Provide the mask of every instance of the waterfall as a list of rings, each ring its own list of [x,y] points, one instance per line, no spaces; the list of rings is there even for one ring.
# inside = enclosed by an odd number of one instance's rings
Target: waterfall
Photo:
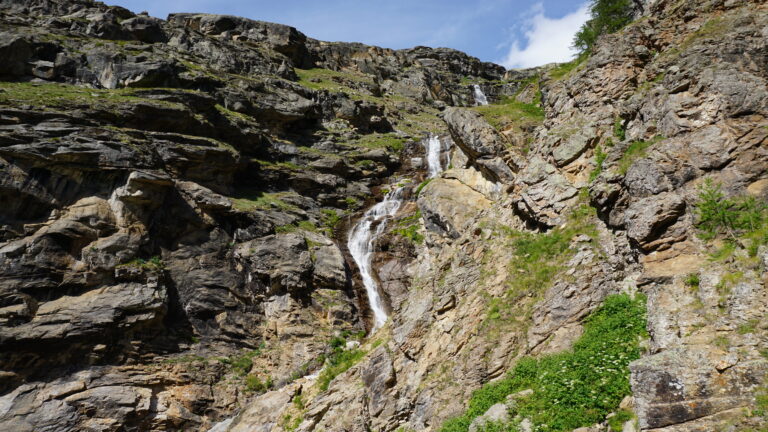
[[[489,104],[488,100],[486,96],[483,92],[481,88],[478,84],[474,84],[473,87],[475,102],[477,106],[481,106]]]
[[[384,200],[370,208],[350,232],[348,239],[348,249],[353,259],[359,268],[374,317],[374,329],[381,327],[387,321],[387,314],[378,291],[378,285],[373,275],[372,257],[375,240],[382,234],[386,226],[387,219],[395,215],[401,205],[403,187],[391,191],[385,196]],[[374,231],[373,225],[378,222]]]
[[[430,134],[426,141],[426,145],[428,169],[428,178],[435,178],[443,170],[441,161],[442,145],[440,139],[435,134]]]

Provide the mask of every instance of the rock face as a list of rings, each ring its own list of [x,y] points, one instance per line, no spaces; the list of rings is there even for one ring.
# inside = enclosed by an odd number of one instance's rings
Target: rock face
[[[637,20],[619,32],[603,37],[583,64],[509,71],[454,50],[422,47],[400,50],[310,39],[293,27],[222,15],[179,13],[162,20],[89,0],[0,0],[0,297],[0,431],[212,430],[217,431],[434,431],[465,411],[473,391],[511,371],[522,357],[567,352],[584,331],[584,320],[613,293],[647,296],[647,336],[642,357],[622,371],[633,392],[612,414],[631,409],[637,420],[624,421],[624,429],[672,432],[760,430],[766,427],[768,244],[760,220],[768,194],[767,8],[761,1],[634,1]],[[393,188],[402,188],[399,212],[376,230],[372,265],[390,320],[376,332],[358,271],[345,246],[348,232],[362,212]],[[752,212],[753,229],[701,236],[701,190],[712,185]],[[520,430],[539,430],[532,420],[515,415],[515,404],[535,392],[525,389],[481,410],[463,427],[474,431],[509,422]],[[426,136],[441,135],[440,174],[427,182]],[[512,97],[515,102],[475,108],[472,85],[477,83],[493,102]],[[552,244],[520,254],[521,244],[544,238]],[[607,430],[609,417],[578,430]],[[550,258],[526,267],[542,253]]]

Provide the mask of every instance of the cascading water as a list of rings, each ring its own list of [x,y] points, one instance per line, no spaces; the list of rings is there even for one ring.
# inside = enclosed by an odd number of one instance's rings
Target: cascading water
[[[442,170],[441,156],[442,152],[442,144],[437,135],[430,134],[426,142],[428,173],[428,178],[435,178]]]
[[[375,240],[382,234],[386,226],[387,219],[395,215],[401,205],[403,188],[399,187],[389,192],[382,201],[370,208],[350,232],[348,239],[348,249],[353,259],[358,266],[374,317],[374,329],[381,327],[387,321],[387,313],[378,290],[378,285],[373,275],[372,256]],[[373,226],[378,222],[374,231]]]
[[[489,104],[488,100],[486,96],[479,85],[474,83],[473,87],[473,91],[476,104],[478,106],[488,105]]]

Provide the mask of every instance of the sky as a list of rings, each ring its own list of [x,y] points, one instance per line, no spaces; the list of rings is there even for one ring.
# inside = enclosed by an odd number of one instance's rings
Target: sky
[[[572,37],[588,16],[586,0],[312,0],[103,0],[109,4],[120,5],[135,12],[148,11],[150,15],[165,19],[170,12],[199,12],[236,15],[254,19],[291,25],[310,37],[327,41],[358,42],[395,49],[408,48],[419,45],[455,48],[486,61],[494,62],[509,68],[533,67],[553,62],[564,62],[573,58]]]

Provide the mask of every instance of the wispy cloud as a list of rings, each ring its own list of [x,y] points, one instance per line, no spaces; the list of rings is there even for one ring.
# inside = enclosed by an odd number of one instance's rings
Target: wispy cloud
[[[572,47],[573,37],[580,27],[589,17],[588,3],[584,3],[578,10],[561,18],[546,18],[543,5],[539,2],[531,9],[523,19],[525,43],[518,40],[513,41],[506,56],[500,63],[508,68],[518,68],[540,66],[548,63],[568,61],[575,56],[576,52]]]

